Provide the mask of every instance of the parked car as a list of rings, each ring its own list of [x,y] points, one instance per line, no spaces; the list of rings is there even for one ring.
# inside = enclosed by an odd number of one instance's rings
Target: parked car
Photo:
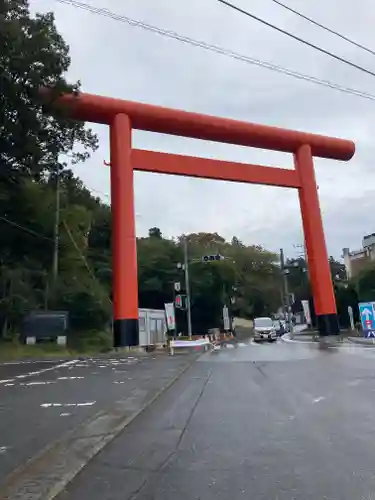
[[[254,319],[254,338],[253,336],[255,342],[259,342],[264,340],[268,340],[269,342],[273,342],[277,340],[277,336],[275,327],[273,322],[271,318],[267,317],[260,317]]]

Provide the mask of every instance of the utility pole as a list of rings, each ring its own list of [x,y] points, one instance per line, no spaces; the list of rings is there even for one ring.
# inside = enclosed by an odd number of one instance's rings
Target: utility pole
[[[56,186],[55,209],[55,213],[54,236],[54,243],[53,258],[52,277],[52,281],[54,287],[57,281],[58,271],[59,249],[59,237],[60,215],[60,174],[59,167],[57,167],[56,172]]]
[[[307,255],[306,244],[296,244],[292,246],[294,247],[294,248],[302,250],[303,255],[306,267],[306,268],[304,271],[306,272],[307,280],[309,280],[308,260]]]
[[[281,271],[283,279],[284,291],[283,289],[284,301],[284,314],[285,320],[287,323],[289,327],[290,330],[291,328],[290,314],[289,307],[290,307],[289,294],[287,275],[289,271],[288,270],[285,266],[284,254],[283,249],[280,249],[280,259]]]
[[[185,278],[186,298],[187,314],[188,332],[189,338],[192,338],[192,331],[191,310],[191,303],[190,290],[189,273],[188,250],[188,245],[187,238],[188,237],[184,236],[184,264]]]

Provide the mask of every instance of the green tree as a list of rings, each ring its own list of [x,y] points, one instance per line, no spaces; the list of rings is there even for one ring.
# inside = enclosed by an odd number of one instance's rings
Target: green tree
[[[173,285],[179,278],[179,272],[176,264],[182,260],[182,249],[172,240],[156,237],[152,235],[147,238],[139,238],[137,243],[138,259],[139,302],[141,307],[150,308],[164,308],[164,303],[173,301],[174,291]]]
[[[61,187],[61,216],[71,225],[81,251],[85,251],[82,238],[89,229],[92,212],[96,210],[97,202],[65,165],[64,160],[69,155],[72,163],[85,160],[91,151],[97,147],[97,137],[82,123],[72,121],[59,110],[50,114],[53,99],[63,92],[77,92],[80,83],[69,84],[64,77],[70,65],[69,48],[56,29],[53,13],[31,17],[27,0],[2,0],[0,7],[0,167],[0,228],[1,234],[0,257],[0,319],[3,331],[8,328],[17,329],[24,313],[30,309],[45,307],[53,252],[53,236],[56,200],[55,189],[56,173],[60,171]],[[68,274],[76,276],[79,282],[83,272],[82,259],[73,256],[71,245],[62,235],[60,254],[61,280],[66,282]],[[54,89],[48,100],[41,96],[40,90],[44,87],[49,87]]]
[[[347,275],[345,265],[336,260],[333,256],[329,256],[329,262],[331,273],[332,278],[333,280],[346,281],[347,279]]]
[[[357,277],[354,282],[355,283],[359,301],[363,302],[370,301],[375,301],[375,266],[372,264],[363,269],[362,269]]]
[[[52,99],[63,92],[76,92],[79,88],[79,83],[69,84],[64,77],[70,65],[69,48],[57,30],[52,13],[39,14],[34,18],[30,16],[28,0],[2,0],[0,10],[0,107],[1,111],[0,134],[0,159],[1,173],[5,178],[6,184],[19,178],[20,174],[27,174],[37,179],[42,178],[44,172],[56,170],[61,154],[72,154],[74,162],[88,158],[89,151],[97,147],[97,138],[83,123],[72,121],[62,114],[52,116],[45,113]],[[41,97],[40,90],[44,87],[54,87],[53,96],[45,103]]]
[[[182,236],[174,240],[153,237],[149,232],[149,238],[138,238],[139,291],[140,307],[160,308],[174,297],[173,283],[178,280],[184,288],[184,272],[177,269],[177,263],[183,261],[183,240],[187,237],[188,244],[192,314],[194,331],[204,331],[213,326],[220,326],[223,305],[232,303],[232,310],[237,315],[250,318],[256,315],[269,314],[277,309],[280,304],[280,273],[277,263],[277,256],[258,246],[247,246],[235,239],[230,243],[216,233],[195,233]],[[224,260],[206,263],[202,262],[202,256],[217,253],[225,256]],[[185,326],[184,315],[180,315],[180,325]]]
[[[155,238],[162,239],[162,235],[161,231],[158,227],[154,227],[149,229],[149,237],[153,237]]]

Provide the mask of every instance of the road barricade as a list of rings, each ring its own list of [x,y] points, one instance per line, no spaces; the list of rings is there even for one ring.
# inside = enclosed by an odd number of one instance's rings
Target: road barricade
[[[203,347],[205,351],[211,344],[210,340],[206,338],[199,338],[201,339],[191,340],[178,340],[180,339],[171,340],[169,344],[170,354],[174,356],[175,350],[175,349],[182,348],[201,348]]]

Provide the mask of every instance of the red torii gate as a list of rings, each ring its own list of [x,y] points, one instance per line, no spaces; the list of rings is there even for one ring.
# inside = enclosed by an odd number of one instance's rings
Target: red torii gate
[[[312,156],[347,161],[355,154],[355,144],[350,141],[200,114],[112,98],[81,93],[77,95],[65,95],[58,100],[58,105],[67,108],[72,119],[110,125],[112,222],[113,254],[113,289],[114,343],[115,347],[139,345],[138,316],[138,290],[133,177],[134,170],[285,187],[298,189],[309,269],[320,335],[339,333],[336,305],[323,229]],[[295,170],[291,170],[170,154],[151,151],[132,149],[131,142],[132,129],[136,129],[154,132],[292,153],[294,157]]]

